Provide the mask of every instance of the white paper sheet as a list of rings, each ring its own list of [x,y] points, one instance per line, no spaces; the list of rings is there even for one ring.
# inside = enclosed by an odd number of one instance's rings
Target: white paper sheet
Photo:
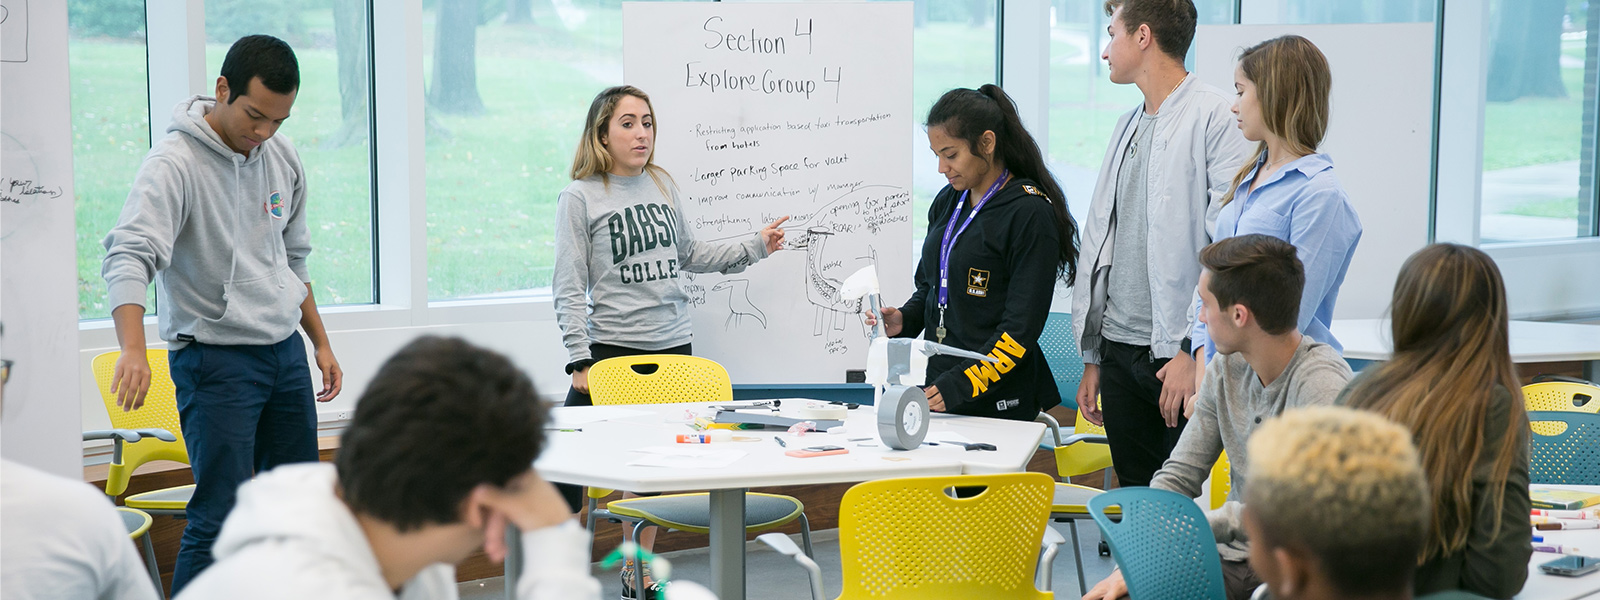
[[[551,407],[552,428],[564,428],[577,427],[587,423],[651,414],[647,411],[611,406],[591,406],[587,407]]]
[[[646,453],[634,460],[627,463],[628,466],[660,467],[671,468],[702,469],[715,469],[727,467],[748,455],[745,451],[719,449],[712,450],[708,453],[689,453],[677,452],[664,454],[658,453]]]

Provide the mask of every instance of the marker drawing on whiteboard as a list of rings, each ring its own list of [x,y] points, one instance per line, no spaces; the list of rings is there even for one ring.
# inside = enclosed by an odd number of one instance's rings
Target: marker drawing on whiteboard
[[[749,279],[730,279],[721,282],[712,287],[712,291],[728,291],[729,316],[725,322],[725,329],[731,329],[742,326],[747,316],[758,323],[763,330],[767,328],[766,315],[749,300]]]
[[[28,0],[4,0],[0,5],[0,62],[25,63],[29,61],[29,37],[30,33]]]

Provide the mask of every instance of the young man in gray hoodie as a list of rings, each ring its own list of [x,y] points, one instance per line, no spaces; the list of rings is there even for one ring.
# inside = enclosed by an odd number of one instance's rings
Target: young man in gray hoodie
[[[106,237],[103,271],[121,350],[111,387],[124,411],[140,409],[150,383],[143,323],[147,285],[157,281],[159,335],[167,342],[182,431],[196,485],[186,510],[187,520],[172,581],[174,594],[212,562],[210,549],[235,499],[236,488],[254,474],[284,463],[318,460],[314,403],[330,401],[339,393],[342,373],[330,347],[311,292],[305,260],[311,249],[307,225],[305,175],[292,143],[275,132],[290,115],[299,85],[298,62],[290,46],[275,37],[257,35],[242,38],[229,50],[216,83],[216,98],[196,96],[177,105],[167,135],[155,144],[141,166],[116,226]],[[324,386],[314,390],[298,323],[311,339]]]
[[[1137,85],[1145,101],[1121,117],[1104,159],[1084,227],[1072,311],[1085,368],[1076,401],[1088,421],[1105,426],[1117,476],[1123,486],[1145,486],[1170,453],[1184,428],[1183,402],[1195,392],[1195,365],[1188,348],[1194,319],[1191,302],[1200,271],[1194,257],[1209,242],[1221,200],[1251,148],[1231,115],[1232,95],[1189,76],[1183,62],[1195,32],[1197,12],[1192,0],[1111,0],[1106,3],[1111,40],[1103,53],[1113,83]]]

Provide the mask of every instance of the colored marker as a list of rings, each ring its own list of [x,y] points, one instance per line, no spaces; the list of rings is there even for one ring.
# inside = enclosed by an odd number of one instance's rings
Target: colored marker
[[[787,447],[786,442],[782,438],[778,437],[773,437],[774,441],[778,443],[782,447]]]
[[[1547,517],[1565,519],[1589,519],[1591,520],[1600,519],[1600,515],[1595,514],[1594,512],[1581,510],[1562,510],[1532,509],[1531,516]]]
[[[1575,553],[1579,551],[1577,548],[1563,546],[1559,544],[1535,543],[1532,547],[1535,552],[1540,552],[1560,554]]]
[[[1592,520],[1556,520],[1558,521],[1537,524],[1535,527],[1540,530],[1568,530],[1591,529],[1600,529],[1600,521]]]

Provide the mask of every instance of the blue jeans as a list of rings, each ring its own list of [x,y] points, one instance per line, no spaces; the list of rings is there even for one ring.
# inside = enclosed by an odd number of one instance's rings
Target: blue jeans
[[[318,461],[314,393],[303,340],[297,332],[285,340],[269,346],[231,346],[191,343],[169,355],[169,365],[176,389],[177,406],[196,487],[186,511],[187,521],[176,562],[172,583],[173,596],[214,561],[210,551],[225,518],[235,503],[237,487],[255,475],[284,463]]]

